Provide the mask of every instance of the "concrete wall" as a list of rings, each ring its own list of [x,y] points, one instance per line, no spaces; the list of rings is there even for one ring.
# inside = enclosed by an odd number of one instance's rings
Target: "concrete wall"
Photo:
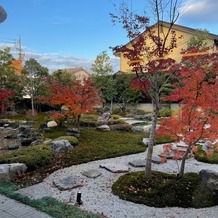
[[[153,111],[152,104],[150,103],[139,103],[141,104],[127,105],[127,109],[130,109],[143,110],[147,113],[148,111],[148,113]],[[169,108],[175,111],[178,111],[180,107],[179,106],[178,104],[164,104],[163,103],[162,108]],[[119,108],[117,104],[115,102],[113,105],[113,108]],[[106,105],[109,107],[110,109],[110,105]]]

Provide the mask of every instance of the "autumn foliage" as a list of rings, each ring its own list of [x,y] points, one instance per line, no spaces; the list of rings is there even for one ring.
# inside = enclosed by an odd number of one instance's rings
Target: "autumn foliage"
[[[15,72],[16,74],[21,75],[21,73],[23,69],[22,63],[22,59],[15,59],[12,61],[12,65],[15,69]]]
[[[82,81],[75,81],[73,82],[69,85],[64,84],[59,81],[54,81],[52,82],[50,81],[49,91],[50,93],[49,97],[45,97],[42,99],[44,102],[48,102],[53,106],[57,105],[66,107],[64,114],[57,114],[57,112],[54,116],[59,119],[65,117],[73,117],[78,119],[77,121],[77,125],[79,125],[80,116],[84,113],[92,112],[96,106],[98,106],[101,102],[101,100],[99,96],[98,90],[95,89],[94,86],[93,82],[89,79],[85,79],[81,82]]]
[[[0,112],[2,113],[6,110],[8,106],[10,106],[12,102],[10,101],[10,97],[14,96],[15,95],[15,91],[3,88],[0,88]]]
[[[189,54],[196,54],[192,47],[191,51],[187,51],[183,52],[183,58],[181,63],[178,67],[177,77],[179,78],[179,82],[175,84],[175,88],[170,95],[164,98],[164,100],[169,101],[179,102],[181,108],[179,114],[163,120],[162,119],[161,126],[158,131],[162,135],[166,134],[177,138],[178,141],[184,141],[188,146],[187,151],[184,155],[183,160],[184,163],[193,145],[195,145],[200,139],[205,139],[213,141],[218,138],[218,125],[217,121],[218,117],[218,67],[218,61],[217,54],[213,53],[212,54],[206,53],[194,55],[186,55]],[[181,166],[180,176],[183,176],[184,166]]]

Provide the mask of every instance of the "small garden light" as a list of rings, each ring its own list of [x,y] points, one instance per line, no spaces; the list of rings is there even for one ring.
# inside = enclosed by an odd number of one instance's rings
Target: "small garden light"
[[[80,191],[78,191],[76,201],[77,204],[80,205],[82,204],[81,197],[82,195]]]

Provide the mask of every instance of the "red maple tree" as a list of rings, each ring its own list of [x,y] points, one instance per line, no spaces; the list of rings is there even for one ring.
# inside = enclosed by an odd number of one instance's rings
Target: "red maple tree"
[[[0,88],[0,112],[3,113],[12,102],[10,100],[10,96],[11,98],[14,94],[15,96],[15,91],[3,88]]]
[[[178,69],[177,75],[180,81],[175,85],[176,87],[169,96],[165,97],[164,100],[167,100],[179,102],[181,107],[179,114],[163,120],[162,119],[161,126],[158,131],[158,134],[166,134],[177,138],[178,141],[182,141],[186,143],[188,147],[182,159],[179,175],[181,178],[184,174],[185,162],[193,146],[202,139],[206,139],[212,141],[218,138],[218,124],[217,122],[218,114],[218,61],[217,54],[198,50],[195,48],[184,50],[182,61]]]
[[[112,21],[120,23],[127,32],[127,36],[131,41],[127,44],[114,47],[113,51],[118,54],[121,53],[127,60],[132,72],[135,72],[137,78],[134,82],[133,87],[142,90],[143,94],[149,97],[151,100],[153,108],[152,112],[153,114],[150,134],[149,137],[149,145],[147,149],[145,172],[145,177],[151,178],[152,174],[152,163],[153,147],[156,143],[156,131],[160,109],[161,97],[165,89],[165,86],[174,75],[175,71],[175,61],[169,55],[177,46],[177,41],[183,36],[177,36],[173,28],[179,16],[178,10],[180,2],[170,0],[168,5],[163,2],[165,1],[155,0],[151,2],[151,6],[148,10],[154,12],[157,23],[154,25],[150,26],[148,16],[142,16],[135,12],[125,3],[121,4],[119,8],[117,8],[118,14],[116,15],[111,12]],[[162,35],[162,28],[163,24],[161,17],[166,17],[169,15],[169,25],[165,33]],[[166,11],[169,11],[169,14],[165,14]]]
[[[64,106],[68,109],[64,112],[65,117],[72,117],[77,118],[76,124],[79,129],[80,125],[80,119],[81,115],[85,113],[92,112],[96,106],[97,106],[101,103],[101,99],[98,90],[95,89],[94,86],[93,82],[89,79],[85,79],[82,81],[77,80],[68,85],[64,84],[59,81],[53,81],[49,87],[50,95],[49,97],[45,97],[44,96],[43,101],[50,102],[51,105],[57,105]],[[61,117],[63,117],[63,114],[60,114]],[[57,113],[55,116],[57,117]]]

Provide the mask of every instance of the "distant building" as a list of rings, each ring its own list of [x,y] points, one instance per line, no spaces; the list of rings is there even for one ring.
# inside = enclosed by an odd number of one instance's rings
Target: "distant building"
[[[177,39],[177,47],[173,49],[173,51],[166,56],[164,57],[168,58],[171,58],[177,61],[178,63],[181,59],[181,50],[187,48],[187,42],[195,35],[196,31],[196,29],[194,29],[187,27],[174,24],[171,31],[175,31],[177,37],[182,36],[182,38]],[[132,71],[130,64],[131,62],[136,61],[141,61],[146,64],[149,60],[144,57],[146,57],[146,53],[145,56],[140,60],[130,60],[125,57],[125,52],[120,52],[115,54],[116,56],[120,57],[120,72],[129,73],[133,72]],[[208,37],[207,42],[208,46],[212,46],[214,50],[214,51],[218,51],[218,35],[208,33]],[[170,27],[170,23],[162,21],[161,20],[159,28],[160,32],[160,38],[164,35],[165,37],[167,32]],[[153,42],[148,37],[146,42],[150,47],[154,46]],[[153,25],[153,31],[157,34],[158,25],[157,23]],[[132,41],[131,41],[125,45],[127,48],[131,48],[134,41],[133,39]],[[146,30],[141,34],[144,35],[148,34]],[[170,42],[170,36],[167,42],[167,46]]]
[[[71,74],[73,79],[80,80],[82,80],[90,77],[90,73],[89,73],[81,67],[79,68],[74,68],[64,69],[66,72]]]

